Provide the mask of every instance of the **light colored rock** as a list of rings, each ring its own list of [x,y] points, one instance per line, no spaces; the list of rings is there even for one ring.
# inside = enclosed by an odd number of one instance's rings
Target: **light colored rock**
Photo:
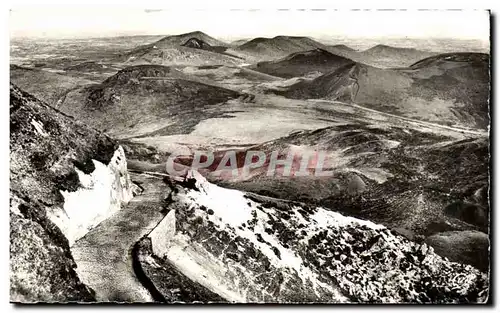
[[[154,230],[165,233],[151,236],[153,253],[164,258],[184,275],[231,302],[259,303],[284,302],[302,303],[306,302],[345,303],[355,299],[360,302],[401,303],[415,302],[454,303],[466,298],[470,302],[484,302],[486,295],[486,275],[471,266],[450,262],[435,254],[431,246],[410,241],[395,234],[381,225],[343,215],[321,207],[302,206],[220,187],[209,182],[196,171],[188,172],[187,179],[195,179],[181,189],[175,199],[176,214],[175,221],[166,219]],[[455,291],[448,293],[444,292],[445,287]]]
[[[171,210],[165,217],[149,235],[151,239],[152,245],[152,249],[154,254],[160,257],[164,257],[167,252],[171,246],[171,239],[175,236],[176,230],[175,226],[176,222],[175,215],[175,210]]]
[[[107,166],[99,161],[92,160],[96,169],[91,174],[86,174],[75,168],[82,186],[76,192],[69,192],[61,189],[61,193],[64,198],[64,207],[55,209],[47,213],[50,220],[58,226],[69,241],[70,246],[77,240],[82,237],[91,229],[109,217],[120,209],[122,205],[127,203],[133,198],[133,185],[127,171],[127,167],[126,158],[122,147],[120,146],[115,152],[112,158]]]
[[[45,131],[43,127],[43,124],[39,122],[34,119],[31,122],[31,123],[35,128],[38,134],[42,136],[43,137],[47,137],[48,135]]]
[[[352,195],[364,192],[366,189],[366,185],[362,179],[357,175],[356,174],[352,174],[349,181],[347,189],[348,193],[348,194]]]

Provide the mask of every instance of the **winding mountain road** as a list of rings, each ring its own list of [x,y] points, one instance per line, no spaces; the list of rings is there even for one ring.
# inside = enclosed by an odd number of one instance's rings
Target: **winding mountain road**
[[[164,183],[160,177],[144,174],[131,174],[132,180],[141,182],[144,189],[142,194],[135,197],[125,207],[93,229],[71,247],[71,251],[77,265],[76,270],[82,281],[96,292],[96,299],[99,303],[103,301],[122,302],[150,302],[155,301],[150,293],[143,285],[136,276],[133,267],[132,251],[134,244],[147,234],[162,220],[165,215],[162,211],[162,202],[169,192],[168,186]]]
[[[489,132],[485,130],[460,128],[461,127],[455,127],[438,124],[426,121],[389,113],[380,111],[362,106],[354,103],[347,103],[336,101],[320,99],[309,99],[306,101],[313,103],[323,103],[340,104],[364,111],[394,119],[407,122],[416,126],[425,127],[449,131],[461,134],[466,134],[476,136],[488,136]]]

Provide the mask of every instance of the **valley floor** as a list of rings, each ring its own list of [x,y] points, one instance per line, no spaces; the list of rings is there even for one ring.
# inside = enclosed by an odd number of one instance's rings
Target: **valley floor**
[[[323,100],[297,100],[269,95],[256,95],[254,103],[244,103],[239,100],[233,100],[206,110],[207,117],[194,123],[195,126],[182,132],[162,135],[154,133],[128,138],[134,141],[153,146],[164,152],[179,152],[188,154],[194,150],[222,150],[234,148],[244,148],[281,138],[297,131],[311,130],[338,125],[356,123],[362,124],[368,123],[387,128],[396,127],[414,129],[422,132],[444,136],[460,140],[473,137],[483,137],[488,136],[488,131],[448,126],[383,112],[352,103]],[[192,123],[187,115],[182,123]]]

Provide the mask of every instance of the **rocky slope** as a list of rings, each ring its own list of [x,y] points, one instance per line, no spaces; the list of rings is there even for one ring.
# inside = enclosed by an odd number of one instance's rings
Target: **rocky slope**
[[[228,48],[224,46],[212,46],[204,41],[195,37],[189,39],[184,43],[180,46],[183,46],[196,49],[209,50],[207,51],[223,52]]]
[[[450,125],[485,128],[489,125],[489,55],[477,53],[454,53],[440,55],[423,60],[405,69],[381,69],[359,63],[347,65],[339,69],[321,76],[311,81],[303,81],[291,86],[288,90],[280,93],[287,97],[304,99],[311,98],[327,99],[352,102],[364,105],[378,110],[400,114],[404,116]]]
[[[75,264],[69,248],[74,241],[82,236],[90,229],[117,210],[132,197],[133,186],[128,176],[126,161],[122,149],[110,138],[93,129],[89,128],[38,100],[11,84],[10,96],[10,261],[11,300],[26,302],[41,301],[46,302],[65,301],[94,301],[93,291],[83,285],[75,272]]]
[[[435,254],[431,246],[410,241],[380,225],[354,218],[348,217],[324,208],[249,194],[235,190],[225,189],[209,183],[200,175],[193,171],[171,194],[170,210],[166,217],[150,235],[144,239],[140,251],[142,265],[153,270],[155,274],[151,279],[154,286],[164,286],[163,282],[172,276],[172,269],[230,302],[288,302],[297,303],[318,302],[325,303],[361,302],[406,303],[421,302],[443,303],[482,302],[486,300],[488,292],[487,276],[470,266],[451,262]],[[203,301],[221,302],[217,297],[208,295]],[[167,296],[172,296],[170,288],[159,288]]]
[[[94,83],[96,82],[84,77],[75,77],[67,75],[63,73],[57,73],[49,72],[44,70],[11,65],[10,68],[10,79],[12,83],[42,100],[53,106],[57,106],[69,91],[82,86]]]
[[[225,46],[213,46],[200,39],[199,39],[195,37],[189,39],[183,44],[180,46],[203,50],[210,51],[227,55],[228,56],[237,58],[241,59],[243,59],[239,57],[226,52],[229,48]]]
[[[339,173],[333,195],[317,202],[299,197],[300,202],[282,200],[216,186],[194,171],[185,178],[165,178],[170,194],[154,188],[146,203],[138,202],[101,223],[108,215],[130,199],[132,188],[122,151],[113,140],[83,125],[12,86],[11,97],[11,292],[13,301],[93,301],[97,296],[79,280],[76,272],[81,274],[88,286],[95,286],[100,300],[130,301],[136,299],[150,299],[131,272],[128,258],[130,250],[142,269],[141,281],[163,301],[210,302],[391,302],[471,303],[487,301],[489,284],[487,275],[466,263],[480,258],[471,258],[469,246],[488,245],[479,231],[487,226],[487,193],[487,141],[477,138],[458,141],[408,130],[355,125],[331,127],[314,131],[299,132],[277,141],[264,144],[261,149],[304,147],[313,143],[336,154]],[[125,148],[138,159],[163,158],[159,152],[129,143]],[[87,230],[92,231],[74,245],[80,247],[77,270],[69,246]],[[138,71],[149,77],[158,68],[132,69],[129,77],[136,77]],[[109,80],[115,85],[129,86],[130,78],[119,76]],[[167,216],[132,250],[132,243],[153,228],[166,212]],[[83,198],[98,214],[88,211],[82,217],[81,202]],[[270,186],[280,196],[290,198],[291,193],[282,187]],[[465,253],[448,248],[465,241],[469,238]],[[112,271],[121,269],[124,276],[111,277],[105,269],[109,264]],[[306,186],[313,197],[322,190],[308,182]],[[366,220],[372,220],[390,226],[391,221],[407,229],[389,228]],[[431,229],[425,243],[417,235],[423,229]],[[108,241],[114,236],[120,236],[120,245]],[[433,215],[438,207],[447,209],[440,215]],[[468,178],[458,182],[452,180],[454,176]],[[266,188],[265,180],[260,179],[257,184]],[[112,199],[102,197],[99,193],[110,194]],[[95,275],[97,268],[107,274]],[[121,253],[106,253],[110,248]],[[78,224],[70,223],[77,216]],[[370,168],[382,168],[378,173]]]
[[[423,132],[406,126],[399,127],[376,124],[355,124],[334,126],[312,131],[299,131],[288,136],[239,151],[237,156],[241,174],[246,151],[261,151],[268,157],[262,166],[248,170],[248,174],[233,179],[210,171],[204,175],[219,184],[240,190],[245,190],[278,198],[295,200],[328,207],[349,215],[379,223],[397,231],[412,239],[436,235],[442,232],[457,231],[459,236],[466,241],[476,242],[479,237],[468,231],[478,231],[482,233],[481,244],[471,250],[472,245],[462,246],[459,240],[454,240],[445,246],[449,250],[443,254],[455,261],[474,265],[484,271],[488,271],[489,264],[486,257],[474,259],[468,256],[473,250],[481,250],[482,255],[488,254],[489,210],[488,190],[489,182],[489,145],[486,137],[457,139],[443,135]],[[283,167],[279,168],[275,175],[268,176],[266,171],[272,151],[278,151],[283,160],[290,152],[295,155],[290,177],[282,177]],[[325,151],[324,171],[332,171],[331,176],[325,177],[314,176],[318,151]],[[307,165],[308,176],[301,176],[297,174],[302,165],[300,157],[312,156]],[[430,245],[440,240],[431,240]]]

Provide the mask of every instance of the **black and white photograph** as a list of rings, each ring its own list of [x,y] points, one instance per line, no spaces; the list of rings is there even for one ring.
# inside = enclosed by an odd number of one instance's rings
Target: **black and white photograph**
[[[419,304],[492,304],[491,169],[491,30],[492,12],[485,9],[470,10],[258,9],[175,9],[165,8],[23,6],[9,10],[10,53],[9,138],[9,302],[17,304],[54,303],[95,304]]]

